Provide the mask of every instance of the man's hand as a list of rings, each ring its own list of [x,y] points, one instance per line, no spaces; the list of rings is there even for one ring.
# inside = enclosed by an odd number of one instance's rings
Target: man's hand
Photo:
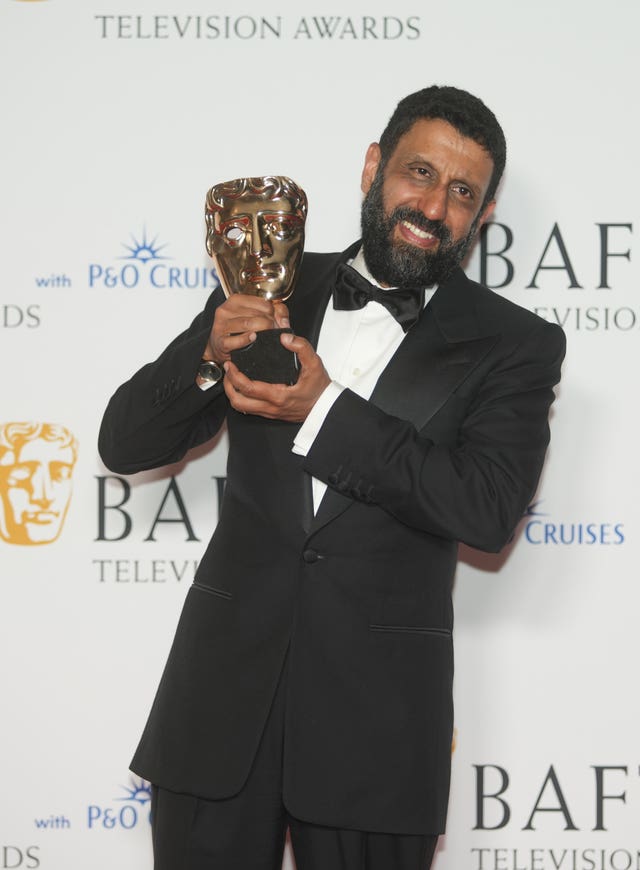
[[[205,358],[209,359],[221,364],[230,359],[231,351],[244,347],[255,340],[257,332],[269,329],[290,327],[287,307],[281,302],[274,302],[245,294],[232,294],[232,295],[216,309],[213,326],[205,351]]]
[[[300,375],[295,385],[273,384],[249,379],[231,362],[225,362],[224,389],[232,407],[241,413],[258,415],[271,419],[276,419],[291,422],[300,422],[304,421],[320,395],[331,382],[320,358],[306,339],[289,334],[283,334],[280,339],[284,347],[297,354],[300,365]]]

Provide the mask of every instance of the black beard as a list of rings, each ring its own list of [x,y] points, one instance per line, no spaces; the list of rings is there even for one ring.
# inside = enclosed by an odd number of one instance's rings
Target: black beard
[[[388,218],[385,214],[382,195],[383,181],[383,171],[379,169],[362,205],[361,218],[363,254],[370,273],[379,283],[393,287],[416,287],[423,288],[444,283],[465,257],[473,241],[479,220],[479,214],[475,219],[467,235],[454,243],[450,231],[443,222],[430,220],[421,213],[406,206],[397,207]],[[393,241],[393,229],[401,220],[407,220],[438,238],[440,244],[435,252],[426,251],[407,243]]]

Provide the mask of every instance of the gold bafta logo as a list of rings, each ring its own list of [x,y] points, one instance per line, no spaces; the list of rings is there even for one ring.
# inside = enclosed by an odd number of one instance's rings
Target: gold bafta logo
[[[62,529],[71,498],[73,469],[77,458],[78,444],[72,433],[66,427],[56,424],[32,422],[8,422],[0,425],[0,537],[11,544],[32,545],[47,544],[57,540]]]

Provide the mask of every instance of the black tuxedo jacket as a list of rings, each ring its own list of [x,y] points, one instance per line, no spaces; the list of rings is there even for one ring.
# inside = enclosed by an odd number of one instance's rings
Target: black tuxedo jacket
[[[381,376],[369,402],[346,389],[330,411],[307,457],[290,452],[299,425],[239,414],[230,409],[221,385],[202,393],[193,383],[222,293],[216,290],[190,328],[116,392],[105,413],[99,447],[106,465],[118,473],[131,473],[179,460],[189,448],[212,437],[226,418],[230,441],[227,483],[219,521],[187,597],[165,672],[132,766],[134,772],[168,789],[215,799],[237,794],[248,774],[286,657],[288,669],[284,775],[284,801],[292,815],[318,824],[392,833],[437,833],[444,829],[449,783],[452,729],[452,589],[458,542],[495,552],[509,540],[536,487],[548,440],[547,418],[564,351],[563,331],[467,279],[460,269],[435,294]],[[337,263],[354,251],[339,255],[306,254],[289,308],[294,330],[316,344]],[[311,498],[312,475],[329,486],[315,518]]]

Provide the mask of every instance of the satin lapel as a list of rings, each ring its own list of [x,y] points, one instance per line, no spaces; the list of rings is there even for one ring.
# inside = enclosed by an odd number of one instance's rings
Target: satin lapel
[[[433,415],[437,413],[448,398],[495,344],[498,336],[486,336],[463,341],[447,342],[439,329],[434,312],[427,309],[414,331],[399,347],[390,364],[381,375],[371,397],[372,402],[387,413],[413,423],[417,430],[421,430]]]
[[[354,256],[359,246],[359,242],[341,254],[320,255],[316,254],[305,255],[297,288],[289,302],[291,324],[295,333],[308,339],[314,348],[317,348],[320,331],[327,305],[332,292],[335,272],[337,264]]]
[[[302,266],[309,270],[309,279],[304,283],[300,281],[300,292],[304,289],[304,293],[294,292],[290,309],[292,327],[296,333],[306,338],[316,350],[322,323],[328,302],[333,289],[333,281],[337,263],[348,255],[344,255],[319,258],[313,255],[304,258]],[[301,520],[305,531],[309,532],[314,520],[312,478],[307,472],[300,475],[302,488],[301,499]]]
[[[482,334],[476,313],[473,286],[459,269],[452,279],[435,293],[417,324],[409,332],[378,380],[370,401],[386,413],[411,422],[419,431],[436,414],[454,391],[487,354],[498,340],[498,334]],[[352,500],[328,488],[312,525],[313,531],[335,518],[352,504]]]

